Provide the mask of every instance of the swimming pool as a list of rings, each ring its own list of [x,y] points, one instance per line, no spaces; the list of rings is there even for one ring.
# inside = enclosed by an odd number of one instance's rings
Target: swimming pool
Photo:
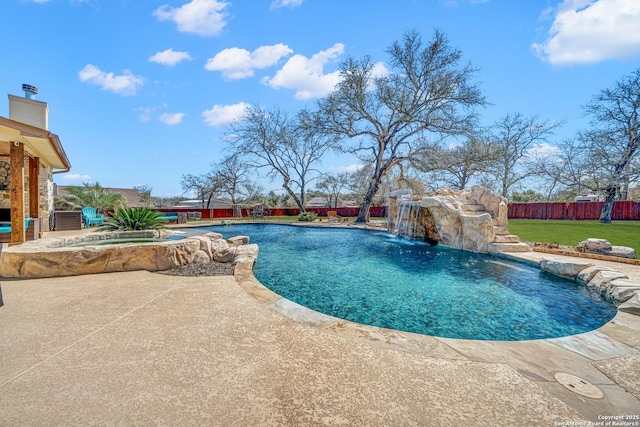
[[[253,273],[262,284],[285,298],[322,313],[363,324],[441,337],[488,340],[525,340],[558,337],[582,333],[598,328],[614,317],[617,309],[594,292],[581,285],[550,275],[528,265],[491,256],[426,244],[396,237],[384,232],[355,229],[302,227],[268,224],[242,224],[210,227],[206,230],[222,233],[225,238],[247,234],[260,248],[260,254]]]

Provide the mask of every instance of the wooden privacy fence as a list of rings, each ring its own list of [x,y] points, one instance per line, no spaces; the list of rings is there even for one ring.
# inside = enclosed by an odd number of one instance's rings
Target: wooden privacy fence
[[[197,208],[161,208],[157,211],[164,212],[200,212],[203,219],[234,218],[234,208],[228,208],[201,209]],[[327,217],[327,211],[337,211],[338,216],[347,217],[357,217],[360,207],[341,207],[339,208],[308,208],[307,212],[314,212],[320,217]],[[300,209],[296,208],[271,208],[264,206],[264,212],[265,216],[296,216],[300,213]],[[387,206],[372,206],[370,209],[370,217],[386,217]],[[251,209],[241,208],[242,217],[250,217]]]
[[[604,203],[604,202],[535,202],[531,203],[510,203],[508,206],[508,217],[511,219],[530,219],[581,220],[598,220]],[[640,202],[632,201],[616,201],[613,206],[612,215],[612,220],[640,220]]]

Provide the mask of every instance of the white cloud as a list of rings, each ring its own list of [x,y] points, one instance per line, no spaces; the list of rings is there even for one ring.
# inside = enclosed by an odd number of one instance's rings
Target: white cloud
[[[345,166],[331,166],[327,169],[329,170],[336,173],[347,172],[355,172],[359,170],[363,167],[363,164],[355,163],[356,164],[352,164]]]
[[[192,59],[188,52],[175,51],[171,48],[160,52],[158,52],[148,58],[149,61],[169,66],[173,66],[182,61]]]
[[[335,61],[344,51],[344,45],[340,43],[336,43],[329,49],[316,53],[310,58],[300,55],[293,55],[276,74],[272,78],[266,77],[263,79],[263,83],[277,89],[282,88],[294,89],[296,92],[295,97],[298,99],[306,99],[323,96],[333,91],[339,80],[339,71],[335,71],[324,75],[324,68],[327,63]]]
[[[211,109],[203,111],[202,116],[206,124],[213,127],[226,125],[243,118],[247,114],[247,110],[251,105],[247,103],[241,102],[233,105],[214,105]]]
[[[540,144],[535,144],[528,149],[524,156],[530,160],[539,159],[546,159],[560,154],[561,149],[556,146],[553,146],[547,143],[538,143]]]
[[[554,64],[593,63],[613,59],[624,59],[640,57],[640,0],[566,0],[556,9],[553,23],[548,33],[548,39],[542,44],[535,43],[531,47],[539,57]],[[548,9],[543,12],[548,14]]]
[[[208,60],[204,68],[210,71],[220,71],[225,79],[239,79],[253,76],[254,70],[268,67],[274,65],[282,58],[290,54],[294,51],[286,45],[280,43],[278,44],[259,47],[252,52],[236,47],[224,49]]]
[[[224,9],[229,5],[229,3],[217,0],[194,0],[177,8],[166,5],[161,6],[153,12],[153,16],[162,21],[170,20],[176,23],[179,31],[183,32],[192,33],[203,36],[211,36],[219,34],[226,25]]]
[[[185,115],[185,113],[164,113],[160,115],[159,120],[164,123],[168,125],[175,125],[180,123]]]
[[[90,183],[94,182],[94,180],[91,176],[87,175],[75,174],[66,174],[61,177],[65,181],[79,182],[86,183]]]
[[[296,7],[300,6],[303,2],[303,0],[273,0],[270,7],[273,9],[285,7]]]
[[[82,82],[100,86],[102,90],[110,91],[125,96],[134,95],[144,82],[143,77],[132,74],[130,70],[124,70],[122,75],[118,76],[111,72],[108,73],[91,64],[89,64],[77,73]]]

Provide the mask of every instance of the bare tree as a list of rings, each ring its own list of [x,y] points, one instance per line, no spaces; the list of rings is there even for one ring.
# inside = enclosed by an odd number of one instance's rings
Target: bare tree
[[[349,180],[349,173],[345,172],[335,174],[329,174],[323,175],[317,184],[317,188],[325,194],[328,201],[328,207],[338,207],[338,200],[341,195],[343,190],[348,186]]]
[[[140,201],[143,207],[152,207],[153,205],[153,198],[151,194],[153,188],[147,185],[137,185],[139,186],[134,186],[134,189],[138,190],[138,191],[140,195]]]
[[[489,140],[496,152],[496,161],[492,173],[498,182],[498,191],[502,196],[507,197],[512,188],[523,180],[535,174],[535,170],[526,166],[523,159],[534,145],[548,142],[547,139],[557,127],[561,126],[563,122],[555,122],[550,120],[540,121],[537,116],[525,117],[520,113],[506,115],[494,123],[490,130]]]
[[[406,32],[401,41],[395,42],[387,51],[392,72],[385,75],[376,75],[374,63],[367,57],[361,60],[349,58],[340,66],[340,80],[334,92],[320,101],[319,105],[326,131],[341,138],[347,138],[352,142],[341,147],[344,151],[359,156],[364,162],[372,164],[368,185],[356,222],[365,222],[371,204],[383,178],[394,166],[408,159],[414,151],[425,145],[428,134],[460,134],[473,127],[475,116],[472,107],[486,104],[478,88],[470,82],[477,70],[469,65],[460,66],[461,52],[451,46],[444,34],[436,30],[431,41],[424,46],[421,36],[415,31]]]
[[[546,200],[559,197],[571,199],[586,192],[599,192],[601,179],[598,173],[593,173],[601,167],[597,163],[600,157],[593,157],[574,139],[567,139],[548,152],[542,152],[530,158],[531,165],[546,192]]]
[[[605,195],[605,202],[600,217],[600,223],[610,223],[613,204],[621,185],[628,184],[630,176],[635,173],[630,169],[640,147],[639,125],[640,103],[640,68],[625,76],[615,83],[614,87],[601,90],[584,108],[586,115],[591,117],[591,128],[580,134],[586,149],[601,156],[602,165],[607,177],[606,181],[601,188]]]
[[[498,156],[493,146],[479,136],[468,136],[461,143],[442,148],[437,147],[419,152],[411,159],[412,164],[419,170],[425,172],[443,172],[438,174],[440,180],[447,186],[457,189],[465,189],[472,179],[488,172]]]
[[[181,184],[183,191],[195,191],[204,208],[209,208],[212,200],[220,195],[219,188],[217,184],[210,174],[195,175],[191,174],[184,174],[181,179]]]
[[[243,161],[236,153],[223,158],[219,163],[212,164],[212,169],[210,173],[211,178],[216,184],[220,193],[229,197],[233,205],[257,198],[262,189],[250,179],[252,168],[250,164]]]
[[[333,139],[328,135],[317,132],[318,127],[311,125],[317,120],[311,114],[303,110],[294,118],[290,118],[287,114],[276,108],[267,111],[258,106],[253,106],[248,109],[247,114],[241,121],[233,123],[229,128],[228,138],[234,149],[234,153],[242,157],[253,166],[259,168],[268,167],[270,176],[281,178],[283,182],[282,186],[295,202],[302,212],[304,212],[305,194],[307,186],[314,178],[312,173],[317,171],[314,166],[319,163],[324,153],[334,145]]]

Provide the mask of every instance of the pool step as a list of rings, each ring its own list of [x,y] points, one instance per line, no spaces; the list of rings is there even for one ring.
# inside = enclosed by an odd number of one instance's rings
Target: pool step
[[[495,242],[488,245],[488,249],[490,253],[518,252],[531,252],[532,250],[527,244],[523,243],[499,243]]]
[[[502,226],[495,226],[495,224],[493,228],[494,230],[494,234],[497,235],[510,235],[510,234],[507,228]]]
[[[495,243],[520,243],[520,239],[517,235],[507,234],[496,234],[494,240]]]

